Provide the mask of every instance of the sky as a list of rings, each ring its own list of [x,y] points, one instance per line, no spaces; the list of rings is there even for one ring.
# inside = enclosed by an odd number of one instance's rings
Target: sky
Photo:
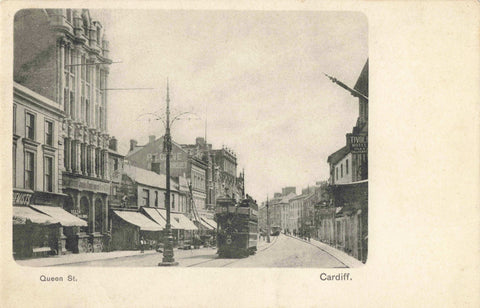
[[[368,57],[368,25],[364,14],[353,12],[223,11],[164,10],[114,10],[91,12],[101,21],[110,44],[110,59],[122,62],[111,65],[108,88],[154,88],[149,90],[108,91],[108,132],[119,140],[119,150],[123,155],[128,151],[130,139],[135,139],[141,144],[146,144],[149,135],[161,136],[164,132],[163,124],[145,113],[164,114],[167,77],[169,81],[172,115],[190,111],[194,116],[175,122],[172,128],[172,138],[179,143],[194,144],[196,137],[205,137],[216,149],[226,145],[237,154],[238,172],[245,169],[246,192],[261,202],[286,186],[296,186],[299,194],[301,189],[327,179],[329,175],[328,156],[345,145],[345,134],[351,131],[358,116],[358,100],[325,77],[324,72],[353,87]]]

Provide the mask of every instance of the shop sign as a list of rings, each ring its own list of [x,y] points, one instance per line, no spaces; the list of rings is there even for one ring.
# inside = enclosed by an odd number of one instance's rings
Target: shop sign
[[[72,188],[82,190],[87,190],[101,193],[110,194],[110,185],[107,183],[99,182],[87,179],[75,178],[68,178],[64,177],[64,181],[63,183],[65,188]]]
[[[25,205],[25,206],[30,204],[31,196],[32,198],[32,193],[22,192],[15,192],[14,190],[13,195],[13,204],[16,205]]]
[[[350,146],[352,153],[357,154],[366,154],[368,151],[368,135],[361,135],[347,134],[347,142]]]

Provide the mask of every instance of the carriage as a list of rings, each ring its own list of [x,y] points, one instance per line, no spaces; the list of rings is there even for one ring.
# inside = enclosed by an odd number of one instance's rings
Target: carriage
[[[257,248],[258,228],[258,205],[248,194],[246,198],[237,203],[231,198],[225,197],[217,198],[215,214],[217,225],[217,244],[219,257],[226,258],[241,258],[254,254]]]

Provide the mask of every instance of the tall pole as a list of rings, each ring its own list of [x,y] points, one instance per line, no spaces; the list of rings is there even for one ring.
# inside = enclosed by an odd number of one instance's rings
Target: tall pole
[[[267,243],[270,243],[270,231],[269,214],[269,206],[268,195],[267,197],[267,201],[266,205],[267,209]]]
[[[170,186],[170,159],[172,147],[171,137],[170,130],[170,112],[169,105],[170,101],[169,94],[169,87],[168,80],[167,78],[166,111],[166,130],[164,138],[164,150],[166,153],[166,185],[165,206],[167,215],[166,220],[166,226],[165,230],[166,235],[164,245],[164,249],[162,262],[157,265],[162,266],[175,266],[179,264],[174,260],[173,246],[173,239],[170,220],[170,193],[171,195]]]

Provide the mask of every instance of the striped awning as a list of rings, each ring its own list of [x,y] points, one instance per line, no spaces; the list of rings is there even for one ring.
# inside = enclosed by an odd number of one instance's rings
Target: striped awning
[[[148,216],[163,228],[165,228],[166,224],[166,220],[162,216],[157,210],[158,209],[153,208],[143,207],[142,209],[144,210],[147,215]]]
[[[20,224],[26,224],[28,220],[32,223],[47,225],[60,223],[57,219],[48,215],[41,213],[27,206],[13,206],[13,224],[17,225]]]
[[[113,211],[116,215],[125,221],[129,223],[139,227],[141,231],[162,231],[163,227],[158,224],[141,213],[137,212],[127,211],[122,211],[117,210]]]
[[[198,229],[193,222],[189,220],[186,216],[180,213],[171,213],[171,221],[173,220],[177,221],[181,225],[181,229],[186,230],[198,230]]]
[[[61,208],[56,206],[31,205],[31,207],[58,220],[61,225],[67,227],[78,226],[82,226],[87,227],[87,222],[75,216]]]
[[[200,218],[214,229],[218,228],[217,227],[217,224],[214,220],[204,217]]]

